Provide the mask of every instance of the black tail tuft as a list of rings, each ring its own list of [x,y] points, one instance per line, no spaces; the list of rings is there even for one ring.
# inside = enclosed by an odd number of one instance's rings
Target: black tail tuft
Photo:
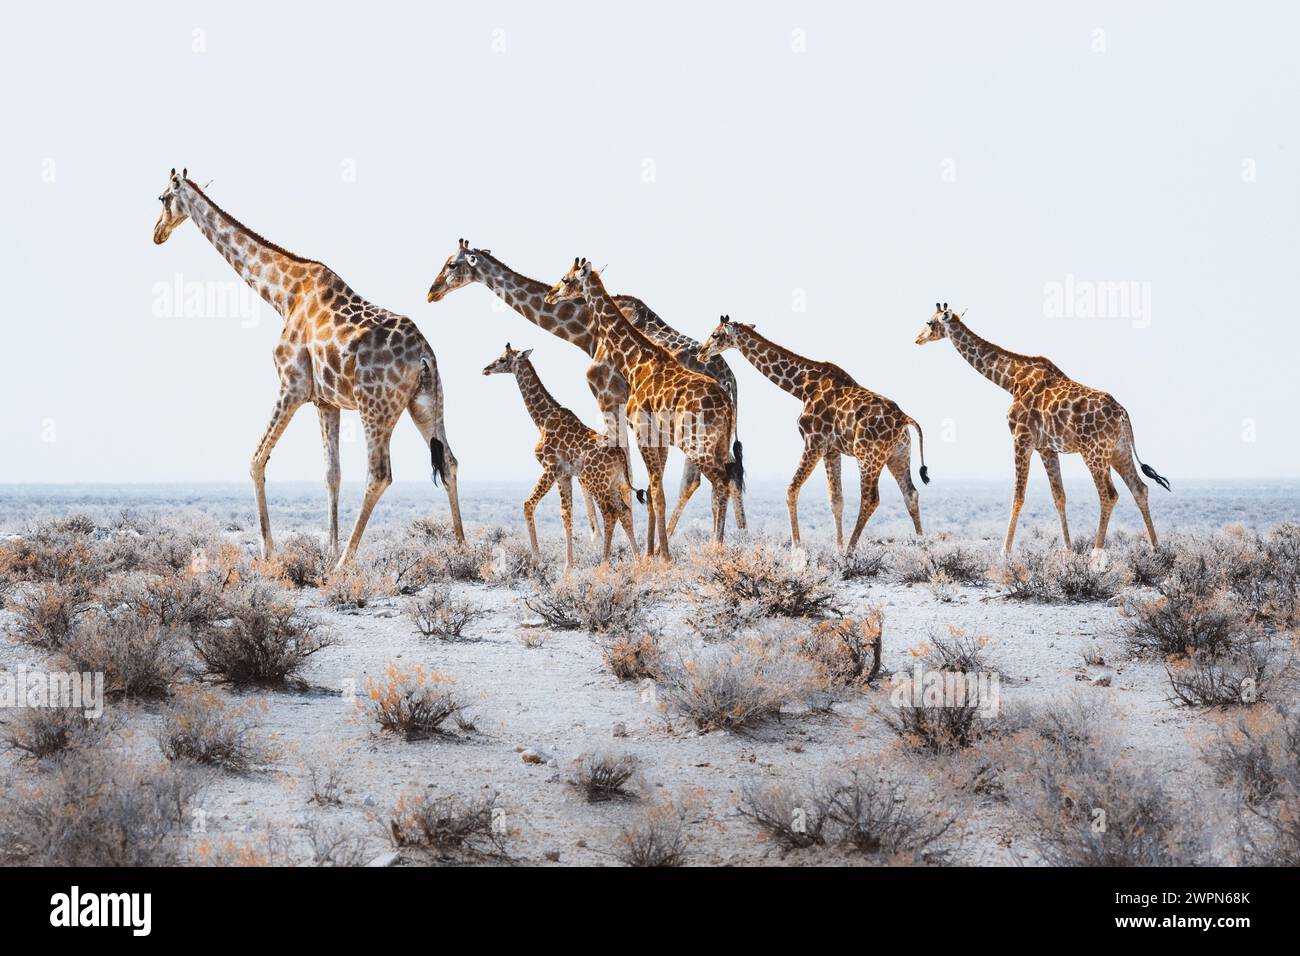
[[[646,489],[635,489],[635,495],[638,502],[642,504],[646,503]]]
[[[733,444],[733,461],[728,462],[726,473],[729,480],[735,484],[738,491],[743,493],[745,488],[743,458],[743,447],[741,442],[737,440]]]
[[[1145,464],[1141,464],[1141,470],[1144,475],[1153,480],[1163,487],[1166,491],[1171,491],[1170,483],[1167,479],[1160,475],[1150,466]]]
[[[444,469],[445,465],[444,452],[444,447],[441,441],[435,437],[430,440],[430,444],[432,471],[432,480],[435,486],[444,478]]]
[[[930,484],[930,479],[928,469],[925,465],[922,465],[919,470],[920,478],[924,484]]]

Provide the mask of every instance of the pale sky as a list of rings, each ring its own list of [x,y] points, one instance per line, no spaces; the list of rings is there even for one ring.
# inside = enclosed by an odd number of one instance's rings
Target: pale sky
[[[724,311],[801,354],[836,361],[921,422],[934,478],[1010,478],[1009,397],[968,367],[948,343],[912,344],[937,299],[964,310],[974,331],[1014,351],[1046,355],[1077,381],[1112,392],[1129,410],[1143,459],[1172,479],[1300,476],[1297,406],[1297,217],[1300,180],[1300,15],[1291,3],[882,3],[428,4],[168,4],[11,6],[0,45],[6,148],[0,152],[0,255],[8,285],[0,392],[0,482],[242,480],[278,393],[271,357],[280,319],[216,301],[236,280],[231,268],[188,222],[161,248],[150,241],[168,169],[184,166],[227,211],[278,244],[329,265],[366,298],[412,317],[436,350],[445,384],[449,436],[464,479],[534,479],[536,434],[512,380],[479,374],[507,342],[527,348],[550,390],[592,424],[599,419],[583,378],[587,356],[504,310],[478,285],[428,305],[426,289],[461,235],[532,277],[554,282],[577,254],[604,265],[609,288],[641,297],[671,325],[702,339]],[[787,480],[799,456],[798,405],[731,352],[740,388],[739,424],[751,477]],[[323,464],[315,410],[304,408],[275,449],[268,480],[321,479]],[[396,478],[425,479],[429,458],[412,424],[401,423],[392,442]],[[361,481],[365,457],[355,413],[345,413],[344,480]],[[1078,314],[1101,283],[1131,283],[1117,315]],[[1073,455],[1066,476],[1086,474]]]

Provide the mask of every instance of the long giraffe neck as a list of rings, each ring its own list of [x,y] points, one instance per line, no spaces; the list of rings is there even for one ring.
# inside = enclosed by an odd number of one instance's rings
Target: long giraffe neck
[[[597,357],[610,359],[630,384],[639,370],[666,362],[677,363],[670,352],[655,343],[629,322],[607,291],[597,272],[592,272],[587,278],[583,288],[586,304],[590,311],[598,340]]]
[[[184,180],[178,195],[182,209],[194,222],[200,231],[235,270],[239,276],[282,316],[287,317],[296,303],[301,282],[309,272],[325,269],[321,263],[301,258],[266,240],[228,215],[214,203],[192,181]]]
[[[547,390],[529,359],[522,358],[517,361],[514,373],[525,405],[535,424],[541,429],[550,414],[563,407]]]
[[[808,398],[814,382],[833,370],[828,364],[808,359],[778,345],[745,325],[736,325],[736,340],[738,350],[758,371],[780,387],[801,400]],[[833,368],[835,372],[842,374],[839,369]]]
[[[975,334],[956,316],[947,322],[948,336],[961,356],[978,372],[1003,389],[1015,393],[1016,372],[1030,358],[1012,353],[993,344]]]
[[[511,269],[489,254],[475,250],[479,263],[476,271],[483,284],[512,308],[540,328],[581,348],[590,355],[595,355],[597,340],[590,319],[580,302],[567,301],[549,305],[543,300],[551,288],[544,283],[525,276]]]

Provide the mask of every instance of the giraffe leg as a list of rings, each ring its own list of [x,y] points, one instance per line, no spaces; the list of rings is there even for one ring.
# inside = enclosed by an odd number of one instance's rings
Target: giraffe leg
[[[714,529],[713,539],[715,544],[722,544],[725,538],[725,528],[728,506],[733,494],[733,486],[724,467],[705,475],[710,480]]]
[[[253,455],[250,471],[253,480],[263,546],[263,558],[269,558],[273,551],[273,542],[265,491],[265,468],[274,447],[286,428],[293,415],[304,402],[304,398],[296,392],[285,390],[279,396],[269,424]]]
[[[368,473],[367,485],[354,527],[345,550],[334,567],[335,572],[342,569],[354,559],[374,506],[392,482],[390,450],[391,435],[401,410],[394,414],[387,414],[363,400],[359,405],[367,441]]]
[[[571,475],[565,474],[558,479],[561,502],[561,511],[566,543],[566,571],[573,566],[573,488]]]
[[[597,537],[599,532],[597,518],[597,508],[591,493],[579,482],[579,489],[584,502],[589,524],[589,528],[590,540],[594,542]]]
[[[1110,477],[1111,457],[1097,454],[1089,455],[1085,454],[1085,461],[1092,475],[1098,491],[1100,502],[1099,524],[1094,545],[1094,557],[1100,557],[1104,551],[1106,534],[1110,516],[1118,497],[1118,493]]]
[[[1012,550],[1018,518],[1025,498],[1030,462],[1033,450],[1029,437],[1017,435],[1014,441],[1015,480],[1012,505],[1007,534],[1003,550],[1004,557],[1009,557]]]
[[[910,468],[910,441],[905,440],[900,442],[886,463],[889,470],[895,479],[900,489],[907,509],[912,519],[916,533],[919,537],[924,535],[920,516],[919,495],[911,477]]]
[[[694,461],[687,458],[683,470],[681,482],[679,488],[679,496],[672,515],[667,526],[667,534],[671,536],[688,502],[699,487],[701,482],[701,471]]]
[[[338,505],[341,471],[339,453],[339,433],[340,411],[339,407],[321,404],[317,406],[324,449],[326,469],[326,482],[328,501],[330,529],[329,534],[329,554],[331,560],[336,560],[339,552]]]
[[[458,463],[449,446],[443,418],[443,403],[441,385],[435,371],[433,381],[416,392],[407,408],[433,458],[435,483],[438,479],[439,469],[448,498],[454,534],[459,542],[465,541],[459,504],[457,479]]]
[[[836,549],[842,549],[844,544],[843,533],[843,515],[844,503],[842,485],[841,456],[838,451],[831,450],[826,453],[824,459],[824,466],[828,483],[830,503],[836,534]]]
[[[1141,478],[1132,458],[1131,450],[1117,451],[1113,458],[1113,464],[1132,494],[1142,514],[1152,547],[1157,547],[1157,536],[1148,506],[1148,488]]]
[[[529,534],[532,551],[535,557],[540,555],[534,517],[537,505],[546,495],[556,480],[556,473],[552,468],[547,467],[523,506],[524,517]]]
[[[855,549],[862,531],[879,504],[879,478],[885,463],[882,458],[860,458],[859,463],[861,491],[860,508],[846,551],[851,552]]]
[[[616,523],[618,522],[621,502],[607,501],[601,503],[604,536],[601,566],[608,566],[611,557],[613,537]]]
[[[1066,503],[1066,498],[1062,478],[1058,453],[1054,450],[1040,449],[1039,453],[1050,484],[1053,499],[1060,518],[1064,547],[1067,551],[1071,550],[1071,541],[1068,527]]]
[[[650,523],[647,538],[646,553],[648,557],[656,554],[671,562],[666,531],[666,506],[664,488],[664,472],[666,464],[667,449],[657,445],[642,445],[641,452],[649,477],[649,500]]]
[[[800,546],[800,539],[797,504],[800,491],[807,478],[823,455],[823,449],[808,443],[805,447],[795,473],[788,487],[786,496],[791,528],[791,545],[796,548]]]

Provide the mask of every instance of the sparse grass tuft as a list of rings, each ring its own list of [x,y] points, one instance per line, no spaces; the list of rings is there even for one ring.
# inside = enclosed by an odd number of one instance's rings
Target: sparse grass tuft
[[[573,572],[557,583],[536,585],[531,595],[525,599],[525,605],[555,630],[581,630],[602,634],[626,634],[644,629],[654,590],[654,585],[641,579],[634,572],[624,568]]]
[[[681,806],[665,801],[647,809],[640,818],[620,831],[614,856],[628,867],[680,867],[687,861],[687,842],[685,832],[686,810]]]
[[[485,613],[472,602],[453,598],[445,586],[433,585],[424,593],[408,600],[405,608],[407,615],[422,635],[449,641],[461,639],[465,628]]]
[[[508,842],[508,833],[496,793],[467,799],[452,795],[438,796],[425,792],[402,795],[390,815],[389,830],[394,846],[418,848],[429,851],[441,859],[472,859],[476,858],[505,859]]]
[[[163,711],[157,737],[163,756],[170,761],[185,760],[217,767],[236,773],[244,772],[274,756],[255,738],[256,716],[254,709],[223,703],[213,692],[190,690],[180,693]]]
[[[454,689],[454,679],[435,671],[427,671],[419,664],[407,668],[390,661],[382,681],[368,680],[368,690],[373,715],[382,729],[413,741],[446,734],[445,724],[450,720],[463,730],[473,729],[465,712],[466,705]]]
[[[571,783],[585,795],[587,802],[602,802],[633,796],[624,788],[639,772],[640,762],[634,755],[601,752],[593,754],[583,754],[575,759]]]

